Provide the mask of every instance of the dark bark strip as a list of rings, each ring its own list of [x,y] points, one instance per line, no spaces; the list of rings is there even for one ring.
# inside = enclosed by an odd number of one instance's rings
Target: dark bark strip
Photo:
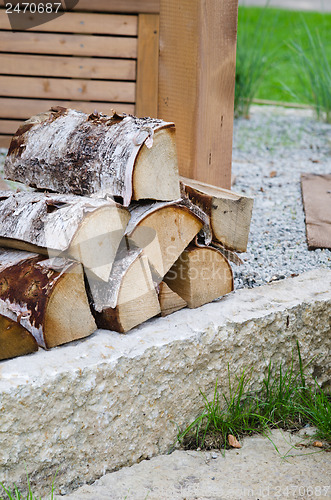
[[[78,264],[66,259],[47,259],[37,254],[20,251],[0,249],[0,314],[1,314],[19,323],[32,334],[40,346],[47,348],[44,335],[44,323],[48,301],[58,282],[67,272],[71,272]]]

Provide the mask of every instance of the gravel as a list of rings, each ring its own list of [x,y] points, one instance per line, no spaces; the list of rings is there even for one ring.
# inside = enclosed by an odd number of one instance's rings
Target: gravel
[[[311,111],[266,106],[252,107],[250,119],[237,119],[234,124],[233,173],[234,181],[233,190],[254,197],[254,204],[249,242],[247,252],[240,255],[245,264],[239,266],[233,265],[235,288],[254,287],[276,280],[299,274],[312,269],[323,268],[331,268],[331,253],[328,249],[308,251],[305,232],[305,220],[301,195],[300,177],[301,173],[331,173],[331,125],[316,121],[313,117]]]
[[[331,173],[331,125],[319,122],[314,119],[311,111],[267,106],[252,106],[250,119],[237,119],[234,124],[233,171],[234,182],[233,190],[254,197],[254,205],[249,242],[247,252],[240,255],[245,264],[239,266],[233,265],[235,288],[254,287],[276,280],[299,274],[312,269],[323,268],[331,268],[331,250],[320,250],[308,251],[305,233],[305,221],[301,196],[300,177],[301,173]],[[6,150],[0,150],[0,179],[4,159]]]

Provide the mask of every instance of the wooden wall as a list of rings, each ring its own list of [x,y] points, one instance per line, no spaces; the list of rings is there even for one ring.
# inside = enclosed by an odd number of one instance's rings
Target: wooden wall
[[[12,32],[5,10],[0,7],[0,147],[7,147],[20,122],[55,105],[67,106],[89,112],[96,110],[109,114],[112,109],[141,116],[156,116],[176,123],[180,174],[187,177],[225,188],[231,187],[231,166],[237,18],[237,0],[80,0],[73,11],[30,30]]]
[[[112,108],[120,112],[133,113],[137,112],[142,115],[157,115],[158,39],[158,17],[159,2],[155,0],[121,0],[120,2],[111,0],[80,0],[74,11],[31,29],[13,32],[4,8],[0,8],[0,147],[8,147],[11,136],[17,129],[21,122],[34,114],[44,111],[55,105],[69,106],[86,112],[99,111],[110,113]],[[135,102],[140,102],[136,110]]]

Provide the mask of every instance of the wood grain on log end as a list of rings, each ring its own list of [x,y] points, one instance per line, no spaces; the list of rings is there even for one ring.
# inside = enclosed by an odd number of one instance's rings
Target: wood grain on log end
[[[174,202],[161,202],[157,203],[136,204],[130,208],[131,214],[131,218],[126,233],[130,239],[134,241],[138,247],[144,248],[144,253],[148,258],[150,263],[158,274],[162,277],[166,274],[178,257],[203,227],[202,221],[193,213],[189,209]]]
[[[201,208],[210,217],[210,225],[212,232],[213,240],[220,242],[223,246],[229,250],[240,252],[245,252],[247,248],[253,205],[253,199],[244,195],[228,190],[220,188],[201,182],[181,177],[181,183],[184,192],[192,202]]]
[[[215,249],[210,247],[195,247],[191,245],[181,255],[164,278],[164,280],[169,287],[187,302],[189,308],[195,308],[212,301],[230,292],[234,289],[233,275],[231,267],[227,259],[219,252]]]
[[[161,311],[161,316],[164,317],[169,315],[187,306],[186,301],[182,299],[179,295],[172,290],[170,288],[165,282],[161,282],[159,286],[159,299]]]
[[[158,298],[153,281],[147,257],[141,253],[141,249],[136,251],[130,251],[115,262],[108,286],[90,281],[89,285],[91,301],[98,327],[119,332],[124,333],[130,330],[134,327],[161,313]]]
[[[153,145],[150,149],[144,146],[140,149],[135,162],[135,167],[133,171],[133,200],[148,199],[153,199],[161,201],[168,201],[180,198],[180,192],[176,145],[175,134],[175,129],[167,127],[160,130],[154,134]]]
[[[0,360],[3,360],[28,354],[38,351],[38,344],[32,335],[23,327],[18,323],[0,314]]]
[[[19,251],[0,249],[0,313],[19,323],[31,333],[41,347],[49,348],[81,338],[88,336],[97,328],[90,310],[85,290],[84,279],[82,267],[79,263],[60,258],[48,259],[39,255]]]

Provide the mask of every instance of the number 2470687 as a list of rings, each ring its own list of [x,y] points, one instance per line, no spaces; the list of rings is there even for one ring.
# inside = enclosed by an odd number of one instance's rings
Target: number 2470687
[[[61,3],[37,3],[21,2],[23,3],[18,3],[14,5],[11,3],[6,3],[5,6],[7,14],[20,13],[29,13],[36,14],[34,13],[45,14],[58,13],[59,9],[63,6]]]

